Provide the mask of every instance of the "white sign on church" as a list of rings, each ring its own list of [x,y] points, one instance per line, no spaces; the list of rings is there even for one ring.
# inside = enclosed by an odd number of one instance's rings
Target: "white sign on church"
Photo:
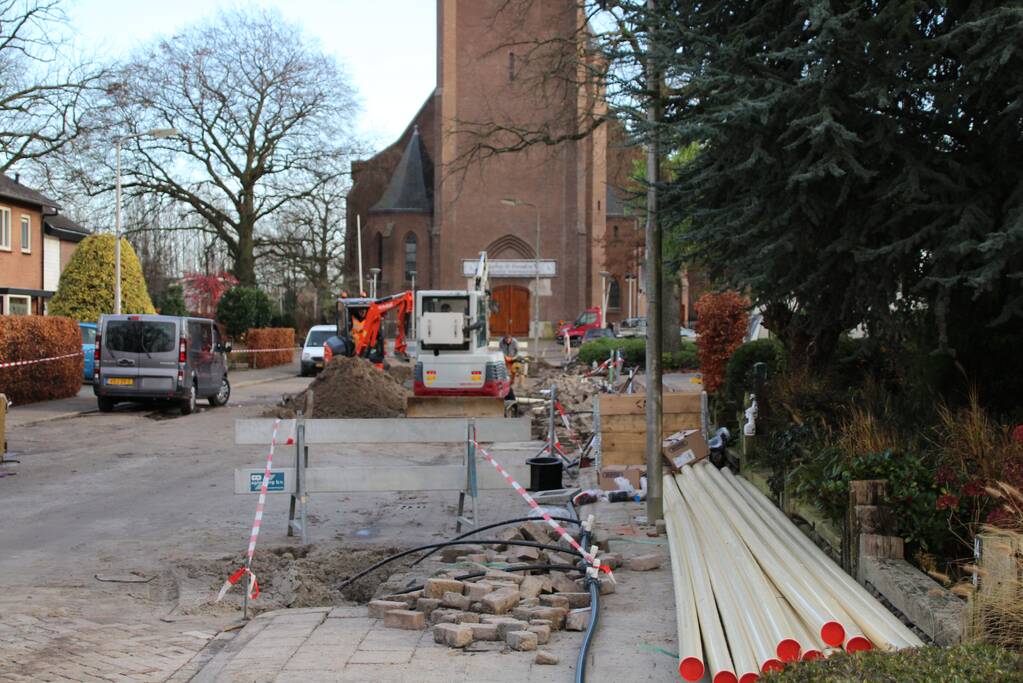
[[[536,277],[536,262],[532,259],[489,259],[489,277],[494,278],[513,278]],[[539,264],[539,277],[544,278],[553,278],[557,275],[556,260],[550,259],[540,259]],[[463,276],[468,277],[475,277],[478,260],[463,259]]]

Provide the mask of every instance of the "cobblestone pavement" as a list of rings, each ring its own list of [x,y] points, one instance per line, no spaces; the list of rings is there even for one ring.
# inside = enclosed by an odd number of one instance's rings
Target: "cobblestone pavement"
[[[87,683],[130,681],[134,682],[167,681],[178,672],[187,669],[189,663],[217,633],[206,630],[195,630],[187,624],[163,623],[101,623],[83,618],[61,617],[39,617],[22,614],[0,615],[0,681],[7,683],[34,681],[73,681]]]

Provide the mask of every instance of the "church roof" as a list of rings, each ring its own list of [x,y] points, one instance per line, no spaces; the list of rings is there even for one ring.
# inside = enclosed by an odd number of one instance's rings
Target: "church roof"
[[[416,126],[385,191],[378,202],[370,208],[370,213],[383,212],[418,212],[433,213],[433,165],[421,141],[418,126]]]

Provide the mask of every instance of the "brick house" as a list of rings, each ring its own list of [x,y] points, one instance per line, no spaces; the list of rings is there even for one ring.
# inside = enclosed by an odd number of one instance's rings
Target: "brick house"
[[[56,202],[19,183],[17,177],[13,178],[0,174],[0,315],[28,314],[45,315],[47,301],[55,292],[62,272],[78,243],[88,235],[89,231],[68,218],[57,213],[58,208]]]
[[[641,222],[626,206],[628,178],[638,149],[624,145],[624,129],[613,119],[586,136],[554,146],[540,144],[459,167],[471,142],[458,128],[464,122],[496,121],[555,127],[572,134],[589,113],[607,110],[600,94],[569,88],[543,94],[537,87],[527,41],[549,36],[573,36],[581,20],[575,0],[545,0],[501,23],[502,0],[437,0],[437,86],[397,141],[369,159],[352,163],[353,186],[348,196],[347,253],[356,254],[356,220],[360,220],[364,275],[378,267],[380,295],[410,287],[414,271],[416,288],[464,289],[480,252],[486,250],[491,263],[491,286],[501,312],[491,320],[494,333],[528,334],[535,286],[536,222],[540,222],[540,324],[574,319],[585,307],[602,304],[602,271],[610,272],[608,318],[616,322],[628,314],[628,275],[638,275],[643,253]],[[358,257],[346,259],[346,286],[354,291]],[[633,316],[644,313],[642,293],[633,288]],[[509,206],[500,200],[511,198],[537,206]]]

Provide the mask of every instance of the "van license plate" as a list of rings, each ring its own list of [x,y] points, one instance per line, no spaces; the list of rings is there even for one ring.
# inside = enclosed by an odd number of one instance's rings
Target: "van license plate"
[[[134,381],[134,378],[126,377],[128,378],[107,378],[107,385],[133,385]]]

